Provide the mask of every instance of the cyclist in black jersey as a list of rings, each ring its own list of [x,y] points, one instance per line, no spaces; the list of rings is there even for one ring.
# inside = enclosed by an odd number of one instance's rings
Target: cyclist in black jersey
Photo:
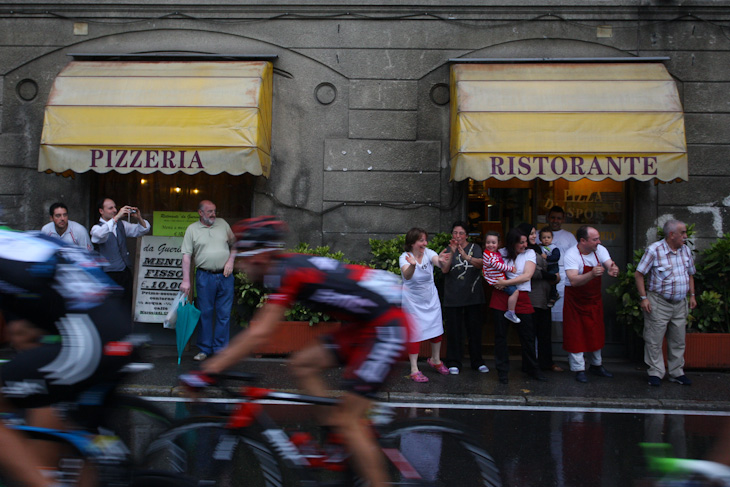
[[[264,283],[275,291],[253,318],[259,326],[247,329],[232,340],[228,347],[202,364],[203,372],[220,373],[248,355],[259,345],[269,340],[288,308],[298,301],[315,309],[325,311],[348,323],[340,331],[302,350],[292,358],[291,364],[302,388],[310,395],[326,396],[326,387],[321,375],[323,369],[345,364],[344,383],[345,393],[339,406],[319,421],[340,434],[351,453],[358,473],[373,487],[384,487],[388,481],[381,452],[362,420],[371,406],[372,394],[382,386],[393,366],[404,354],[408,336],[407,319],[401,308],[400,279],[388,272],[342,263],[329,258],[281,252],[286,226],[274,217],[260,217],[241,221],[233,227],[239,252],[235,262],[236,269],[245,273],[250,280]]]
[[[48,406],[54,403],[74,400],[79,393],[98,383],[105,381],[130,361],[127,353],[105,353],[130,332],[129,315],[111,294],[117,286],[103,273],[101,261],[86,250],[36,232],[25,233],[0,228],[0,310],[5,318],[10,343],[18,350],[18,354],[0,369],[0,411],[7,412],[17,409],[26,409],[28,421],[40,426],[54,426],[58,420]],[[19,434],[0,423],[0,469],[29,487],[53,485],[38,469],[44,463],[37,448],[30,448]]]

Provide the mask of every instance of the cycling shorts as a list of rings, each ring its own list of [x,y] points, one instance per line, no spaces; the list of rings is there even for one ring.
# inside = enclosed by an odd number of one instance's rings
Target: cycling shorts
[[[61,343],[44,344],[21,352],[0,368],[0,383],[3,397],[13,406],[20,409],[42,407],[60,402],[73,401],[83,392],[96,384],[118,380],[118,371],[132,360],[128,354],[107,353],[109,334],[94,324],[100,321],[117,328],[113,342],[127,335],[129,325],[122,320],[118,320],[119,313],[111,313],[110,306],[101,306],[84,313],[66,315],[59,320],[63,322]]]
[[[394,365],[404,356],[408,339],[408,321],[404,312],[399,308],[393,308],[371,322],[366,324],[346,324],[338,331],[322,338],[324,346],[334,354],[340,366],[345,366],[342,385],[344,390],[370,397],[382,387],[391,373]]]

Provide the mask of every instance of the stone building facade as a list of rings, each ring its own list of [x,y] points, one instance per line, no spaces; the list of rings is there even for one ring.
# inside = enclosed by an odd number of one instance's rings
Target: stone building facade
[[[654,228],[670,215],[696,224],[696,245],[703,247],[727,230],[730,165],[726,163],[730,132],[730,3],[714,1],[651,1],[574,2],[561,0],[537,0],[490,2],[403,1],[383,2],[266,1],[236,2],[139,1],[55,2],[28,0],[22,3],[0,2],[0,201],[2,219],[19,229],[35,229],[47,222],[47,205],[59,199],[68,203],[72,218],[88,226],[97,220],[94,202],[107,176],[91,172],[57,175],[37,171],[45,105],[57,74],[71,61],[70,54],[93,54],[112,60],[119,54],[274,55],[270,178],[256,177],[235,197],[244,201],[242,213],[282,215],[292,225],[292,243],[326,244],[355,258],[368,258],[368,238],[389,238],[417,225],[431,232],[448,231],[453,220],[468,218],[470,183],[450,181],[450,66],[461,58],[505,59],[591,59],[607,63],[611,58],[660,57],[676,83],[684,108],[689,181],[667,184],[629,180],[623,184],[622,238],[616,245],[617,260],[623,264],[633,248],[644,247],[654,236]],[[529,213],[538,224],[546,211],[536,202]]]

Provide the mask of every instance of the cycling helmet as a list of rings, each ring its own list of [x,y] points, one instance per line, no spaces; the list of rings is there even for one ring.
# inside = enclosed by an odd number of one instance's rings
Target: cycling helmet
[[[235,248],[239,250],[237,256],[250,256],[259,253],[278,249],[284,247],[284,239],[287,232],[287,225],[275,216],[263,216],[241,220],[231,227],[236,239]]]

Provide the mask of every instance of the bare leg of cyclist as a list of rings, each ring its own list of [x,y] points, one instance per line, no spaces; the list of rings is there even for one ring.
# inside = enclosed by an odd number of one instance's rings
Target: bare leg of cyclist
[[[357,471],[361,477],[369,481],[369,487],[385,487],[388,481],[383,455],[373,436],[372,431],[364,420],[372,402],[363,396],[347,392],[343,397],[342,402],[334,408],[325,406],[320,408],[319,423],[334,428],[335,432],[341,435],[352,456]],[[300,386],[308,395],[323,396],[327,394],[326,385],[321,376],[323,369],[332,367],[336,365],[333,355],[320,344],[303,349],[291,358],[291,364]]]
[[[290,361],[292,372],[296,377],[300,387],[308,394],[316,396],[326,396],[328,391],[325,383],[322,377],[323,370],[336,366],[336,362],[331,352],[325,349],[320,343],[303,349],[294,355]],[[327,412],[328,407],[324,407]]]
[[[337,432],[341,435],[352,456],[355,468],[361,477],[368,481],[369,487],[384,487],[390,483],[386,472],[384,457],[373,435],[372,430],[365,420],[365,416],[371,405],[371,401],[363,396],[352,393],[346,393],[331,419]]]
[[[38,467],[42,463],[33,450],[25,438],[19,433],[8,428],[0,422],[0,469],[9,476],[26,486],[33,487],[49,487],[52,485],[51,481],[42,475]],[[12,409],[0,395],[0,410],[4,412],[12,411]]]
[[[30,444],[34,451],[42,467],[54,471],[58,469],[60,460],[63,456],[74,456],[74,452],[70,451],[70,447],[55,442],[36,440],[30,440]],[[33,426],[52,429],[65,430],[71,427],[59,416],[54,408],[50,407],[31,409],[26,412],[26,416],[28,424]],[[81,471],[77,486],[82,487],[96,485],[96,476],[93,467],[86,463]]]
[[[30,409],[26,411],[27,424],[37,427],[55,429],[64,429],[65,425],[53,408],[49,407],[44,408]],[[59,444],[49,441],[31,440],[32,447],[38,459],[43,467],[54,468],[58,465],[60,454]]]

